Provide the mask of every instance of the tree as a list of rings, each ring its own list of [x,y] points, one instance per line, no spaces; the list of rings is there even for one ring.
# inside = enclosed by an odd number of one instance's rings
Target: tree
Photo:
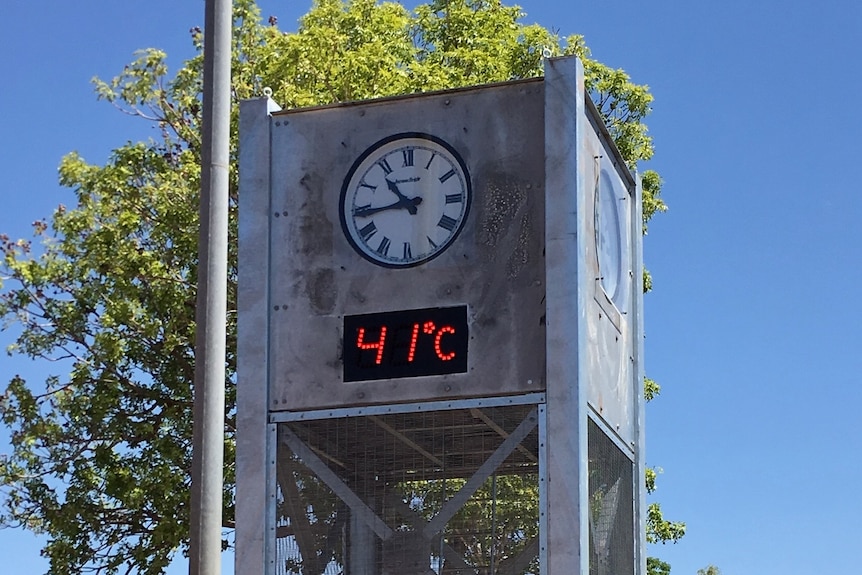
[[[43,553],[50,561],[51,572],[162,573],[174,553],[187,547],[196,282],[202,59],[200,29],[194,28],[191,39],[199,52],[171,77],[163,51],[145,50],[112,81],[95,80],[97,94],[123,111],[154,123],[160,130],[158,138],[117,147],[105,165],[92,165],[73,152],[60,162],[60,183],[73,192],[72,207],[59,206],[50,219],[34,223],[35,245],[1,235],[0,312],[6,324],[21,329],[9,353],[57,363],[61,372],[40,383],[13,376],[0,400],[0,416],[11,431],[13,453],[0,462],[1,526],[22,526],[49,538]],[[273,18],[265,25],[253,0],[234,0],[233,88],[235,101],[261,94],[265,86],[273,88],[273,98],[285,107],[314,105],[541,75],[543,49],[584,57],[591,95],[602,112],[619,147],[632,166],[651,157],[654,149],[643,122],[653,100],[646,87],[632,83],[627,75],[592,60],[581,36],[560,37],[542,27],[520,23],[521,11],[495,0],[434,0],[409,12],[399,4],[360,0],[318,0],[293,34],[280,31]],[[233,522],[235,313],[229,316],[225,428],[225,529]],[[685,527],[665,520],[657,504],[651,505],[648,520],[651,541],[677,540]],[[649,170],[644,175],[644,223],[665,207],[659,196],[661,179]],[[230,252],[229,309],[235,310],[236,252]],[[232,163],[232,233],[235,239],[236,173]]]
[[[706,567],[697,571],[697,575],[721,575],[720,569],[713,565],[710,565]]]

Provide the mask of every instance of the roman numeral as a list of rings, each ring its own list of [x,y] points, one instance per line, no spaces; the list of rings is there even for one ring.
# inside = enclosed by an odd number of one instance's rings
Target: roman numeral
[[[454,194],[447,194],[445,197],[445,203],[448,204],[459,203],[463,202],[462,194],[458,193]]]
[[[410,242],[404,242],[403,245],[403,254],[402,259],[407,260],[409,260],[413,258],[413,256]]]
[[[451,232],[454,229],[457,222],[456,220],[444,214],[441,218],[437,225]]]
[[[367,242],[377,231],[375,223],[372,221],[365,226],[359,230],[360,236],[364,242]]]
[[[441,183],[445,183],[445,182],[456,174],[455,170],[451,168],[451,170],[445,173],[444,175],[440,176],[439,180]]]
[[[431,163],[432,163],[435,156],[436,156],[436,152],[432,152],[432,154],[427,163],[425,167],[425,168],[427,171],[430,167]]]
[[[390,174],[392,172],[392,168],[385,157],[377,162],[377,165],[379,165],[386,175]]]
[[[432,239],[428,236],[426,236],[426,238],[431,246],[435,249],[438,247]]]
[[[391,240],[387,237],[384,236],[381,241],[376,251],[381,255],[386,256],[388,255],[390,244],[391,246]]]
[[[366,183],[365,184],[364,180],[359,182],[359,186],[362,187],[363,187],[376,191],[377,187]]]
[[[403,163],[403,167],[409,167],[414,165],[414,148],[402,149]]]

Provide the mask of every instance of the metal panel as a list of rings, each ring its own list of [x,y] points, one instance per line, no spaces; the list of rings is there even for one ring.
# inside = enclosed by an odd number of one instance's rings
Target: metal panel
[[[586,255],[587,267],[595,280],[586,284],[586,317],[588,341],[586,348],[587,378],[582,383],[586,388],[594,434],[603,434],[608,441],[604,444],[617,446],[630,463],[619,462],[623,467],[630,465],[632,480],[625,484],[619,505],[620,519],[616,529],[632,529],[634,533],[616,533],[613,537],[623,545],[616,550],[617,572],[646,573],[646,541],[645,536],[646,502],[644,450],[643,333],[642,191],[639,178],[629,171],[594,105],[587,99],[586,112],[590,125],[582,153],[588,178],[584,191],[588,211],[585,222],[591,244]],[[591,465],[600,465],[607,459],[603,453],[594,451],[593,439],[588,455]],[[590,566],[591,572],[601,573],[606,566],[595,554]],[[602,233],[613,230],[619,241],[603,245]],[[615,224],[608,226],[608,210],[616,215]],[[619,261],[619,269],[609,265],[616,257]],[[590,502],[597,496],[591,490]],[[628,552],[629,545],[633,546],[633,555]]]
[[[269,452],[272,440],[267,423],[268,309],[268,259],[267,216],[269,212],[270,138],[269,114],[280,109],[274,102],[265,97],[242,102],[240,116],[240,210],[244,215],[239,224],[239,282],[242,287],[238,295],[238,340],[236,505],[236,574],[260,575],[268,570],[266,543],[267,517],[272,510],[266,495],[269,484],[267,473],[271,459]]]
[[[634,341],[633,302],[637,296],[636,285],[632,227],[633,213],[636,208],[635,186],[627,168],[604,130],[597,112],[589,105],[591,129],[587,131],[582,152],[585,182],[585,230],[588,247],[584,255],[590,281],[585,282],[587,335],[587,379],[589,404],[626,443],[631,457],[636,444],[636,396],[637,382],[633,381],[632,361]],[[605,224],[607,235],[618,231],[618,240],[608,240],[611,246],[603,248],[606,261],[602,262],[602,217],[607,218]],[[605,216],[600,211],[610,201],[615,203],[613,216]],[[607,222],[613,217],[617,225]]]
[[[544,390],[544,262],[542,256],[544,205],[544,177],[542,125],[543,84],[537,80],[279,114],[273,117],[271,240],[271,410],[286,410],[534,392]],[[402,269],[380,267],[359,256],[343,234],[339,217],[339,194],[350,167],[366,149],[394,133],[423,132],[444,140],[461,156],[471,176],[474,199],[465,227],[446,252],[423,265]],[[464,304],[468,305],[469,361],[468,373],[342,383],[342,317],[348,315]]]

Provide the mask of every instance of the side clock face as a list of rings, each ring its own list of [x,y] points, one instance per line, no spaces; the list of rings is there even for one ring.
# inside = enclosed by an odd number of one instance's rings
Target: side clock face
[[[465,224],[472,198],[469,174],[463,160],[448,143],[431,135],[407,132],[389,137],[373,145],[358,157],[345,178],[340,198],[340,218],[345,235],[354,249],[367,260],[384,267],[407,267],[419,265],[439,255],[451,245]]]
[[[595,220],[596,246],[601,285],[604,291],[618,309],[625,310],[627,294],[627,286],[625,265],[625,226],[621,212],[623,206],[620,205],[626,194],[621,183],[607,169],[602,169],[595,191]]]

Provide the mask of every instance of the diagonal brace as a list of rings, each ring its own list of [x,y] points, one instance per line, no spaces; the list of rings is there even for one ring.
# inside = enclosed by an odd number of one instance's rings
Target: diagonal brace
[[[428,539],[442,530],[448,522],[468,500],[495,471],[538,424],[537,410],[535,406],[507,439],[500,445],[456,494],[446,502],[438,513],[428,523],[422,532]]]
[[[363,502],[361,498],[328,467],[317,454],[304,444],[296,434],[286,426],[281,426],[280,432],[283,436],[283,440],[308,468],[313,472],[344,501],[355,515],[368,525],[383,541],[387,540],[395,533],[383,520],[378,517],[374,511]]]

